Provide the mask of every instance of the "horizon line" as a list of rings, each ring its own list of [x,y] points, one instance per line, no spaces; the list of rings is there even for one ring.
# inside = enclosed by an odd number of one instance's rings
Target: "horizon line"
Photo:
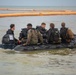
[[[17,5],[0,5],[1,6],[19,6]],[[52,7],[50,6],[44,6],[47,7]],[[25,7],[29,7],[31,6],[27,6]],[[40,7],[42,6],[38,6],[36,7]],[[21,5],[20,5],[20,6],[24,7]],[[34,5],[33,7],[35,7]],[[42,7],[44,7],[43,5]],[[66,7],[66,6],[65,5],[65,7]]]

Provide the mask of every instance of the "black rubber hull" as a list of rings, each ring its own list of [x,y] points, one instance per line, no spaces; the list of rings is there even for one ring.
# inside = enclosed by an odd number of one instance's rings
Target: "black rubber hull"
[[[75,38],[72,40],[70,44],[50,44],[42,45],[38,45],[26,46],[19,45],[14,48],[14,50],[19,51],[27,51],[40,50],[48,50],[55,49],[60,48],[58,49],[63,48],[76,48],[76,36],[75,34]]]
[[[28,51],[41,50],[49,50],[53,49],[66,48],[76,48],[76,44],[74,43],[70,43],[72,44],[55,44],[51,45],[53,44],[41,45],[35,45],[29,46],[17,45],[19,46],[11,45],[2,45],[1,43],[0,48],[7,49],[13,49],[17,51]]]
[[[19,51],[28,51],[41,50],[49,50],[54,49],[67,48],[76,48],[76,45],[68,45],[70,44],[66,45],[68,44],[64,45],[66,44],[54,45],[46,44],[48,45],[43,45],[33,46],[35,45],[29,46],[25,46],[19,45],[14,48],[14,50]]]
[[[16,46],[17,45],[5,44],[0,44],[0,48],[7,49],[14,49]]]

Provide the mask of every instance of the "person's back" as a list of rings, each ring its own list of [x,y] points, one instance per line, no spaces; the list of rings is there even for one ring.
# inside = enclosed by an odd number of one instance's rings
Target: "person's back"
[[[74,34],[73,33],[70,29],[65,27],[65,23],[63,23],[65,22],[61,23],[62,28],[60,30],[60,35],[62,43],[70,43],[73,38],[74,38]]]
[[[14,31],[13,31],[10,29],[8,29],[6,33],[7,34],[12,34],[14,37]]]
[[[40,43],[43,43],[43,39],[40,32],[33,28],[28,31],[27,39],[27,43],[26,41],[25,45],[37,45],[38,44],[38,40],[40,40]]]
[[[63,23],[65,22],[61,23],[61,27],[62,26],[60,30],[60,35],[62,43],[66,43],[66,36],[68,28],[65,27],[65,23]]]
[[[28,23],[27,26],[27,28],[23,28],[19,35],[19,41],[20,39],[22,43],[26,42],[27,38],[27,35],[29,28],[30,30],[32,26],[31,23]]]
[[[25,42],[27,39],[27,35],[28,29],[27,28],[23,28],[19,35],[19,40],[21,40],[21,42]]]
[[[42,26],[37,26],[36,29],[39,30],[42,35],[46,34],[47,30],[41,27]]]
[[[10,30],[9,28],[8,30],[4,36],[3,35],[2,42],[4,44],[18,44],[18,41],[14,36],[15,25],[13,24],[11,24],[10,26]]]
[[[55,43],[53,44],[57,43],[61,43],[60,34],[57,28],[54,28],[54,24],[52,22],[50,25],[51,28],[50,28],[47,33],[48,37],[48,43]]]
[[[42,23],[41,26],[37,26],[36,28],[39,32],[40,30],[40,32],[42,35],[44,42],[45,43],[47,43],[47,30],[45,29],[46,25],[45,23]]]
[[[68,28],[61,28],[60,31],[60,35],[62,43],[65,43],[66,41],[66,36]]]
[[[74,40],[74,34],[71,29],[68,29],[67,31],[66,38],[66,42],[69,43],[70,43],[73,38]]]

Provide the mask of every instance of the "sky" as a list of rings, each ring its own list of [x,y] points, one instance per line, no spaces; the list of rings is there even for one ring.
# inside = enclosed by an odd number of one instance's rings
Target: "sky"
[[[76,6],[76,0],[0,0],[0,6]]]

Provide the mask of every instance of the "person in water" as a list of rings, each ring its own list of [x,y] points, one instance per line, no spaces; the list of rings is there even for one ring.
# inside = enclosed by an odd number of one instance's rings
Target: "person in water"
[[[37,45],[39,40],[40,40],[41,45],[43,42],[43,38],[40,32],[34,28],[32,28],[32,24],[31,23],[31,27],[28,31],[27,35],[27,39],[26,43],[22,44],[25,45]]]
[[[60,34],[62,43],[70,43],[73,38],[74,38],[74,34],[73,33],[70,29],[65,27],[65,23],[63,21],[61,24]]]
[[[9,28],[7,32],[6,33],[8,36],[9,34],[10,43],[15,44],[16,44],[16,45],[20,43],[21,42],[14,37],[15,24],[11,24],[10,26],[10,30]]]
[[[61,43],[60,34],[58,29],[54,27],[56,26],[52,23],[50,24],[50,28],[47,32],[48,39],[47,37],[48,41],[49,44],[54,44]]]
[[[41,26],[37,26],[36,29],[39,30],[42,35],[44,41],[42,42],[47,43],[47,32],[46,27],[46,23],[42,22],[44,23],[41,23]]]
[[[26,42],[27,38],[27,34],[28,30],[32,28],[32,27],[31,23],[28,23],[27,26],[27,28],[23,28],[19,35],[19,39],[22,43]]]

